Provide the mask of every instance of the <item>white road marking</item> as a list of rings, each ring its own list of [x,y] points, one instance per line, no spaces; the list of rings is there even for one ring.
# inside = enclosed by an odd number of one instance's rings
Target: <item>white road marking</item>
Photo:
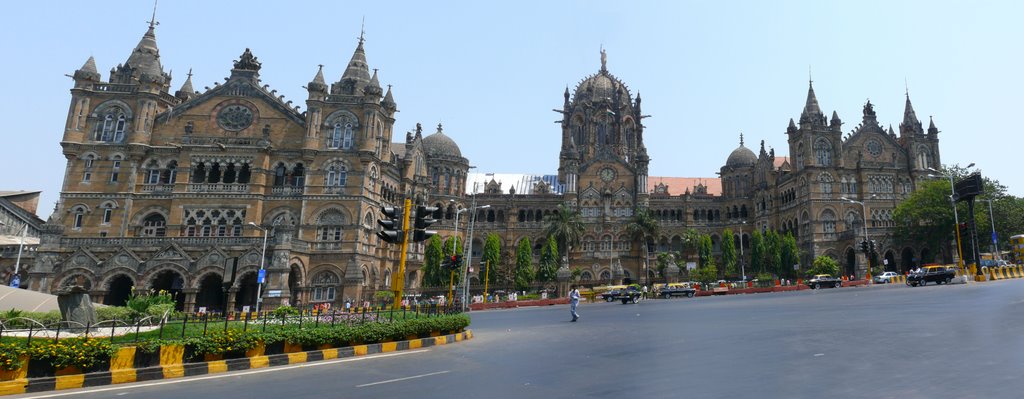
[[[371,386],[388,383],[396,382],[413,379],[425,377],[442,374],[449,373],[451,370],[446,370],[444,371],[436,372],[406,377],[395,379],[376,382],[358,385],[355,387],[359,388]]]
[[[72,392],[66,392],[27,397],[22,399],[35,399],[50,398],[129,389],[175,384],[189,382],[233,377],[279,371],[299,368],[323,366],[341,363],[407,355],[429,352],[429,349],[414,350],[372,355],[324,361],[317,361],[292,365],[268,367],[254,370],[222,373],[198,377],[189,377],[172,379],[156,382],[107,387],[88,390],[76,390]]]
[[[818,353],[813,355],[815,356],[813,357],[817,357],[824,356],[824,354],[822,353]]]

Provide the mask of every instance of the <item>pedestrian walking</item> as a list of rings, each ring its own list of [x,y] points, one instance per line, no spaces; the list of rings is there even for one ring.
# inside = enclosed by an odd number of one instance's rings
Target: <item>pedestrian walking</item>
[[[576,310],[580,300],[580,293],[574,284],[573,286],[570,287],[570,292],[569,296],[570,302],[570,309],[572,318],[570,322],[575,322],[580,318]]]
[[[642,288],[642,295],[643,299],[647,299],[648,297],[648,288],[645,284]]]

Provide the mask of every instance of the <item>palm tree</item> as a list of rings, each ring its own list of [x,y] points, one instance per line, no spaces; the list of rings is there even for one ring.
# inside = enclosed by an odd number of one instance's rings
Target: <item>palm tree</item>
[[[644,283],[648,279],[647,272],[649,269],[648,261],[650,240],[660,235],[660,226],[655,218],[653,218],[647,209],[638,208],[635,213],[633,219],[626,225],[626,230],[633,239],[642,243],[643,252],[644,270],[640,272],[644,274]]]
[[[570,247],[577,245],[580,241],[585,231],[584,225],[581,217],[578,211],[571,209],[563,204],[559,204],[558,209],[546,218],[546,232],[548,236],[554,237],[559,248],[565,251],[563,256],[568,260],[571,251]]]

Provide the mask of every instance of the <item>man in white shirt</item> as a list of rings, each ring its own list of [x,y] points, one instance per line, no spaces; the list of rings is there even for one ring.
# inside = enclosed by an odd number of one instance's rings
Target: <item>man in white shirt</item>
[[[580,300],[580,293],[574,284],[573,286],[570,287],[570,292],[569,296],[570,302],[570,309],[572,318],[570,322],[575,322],[578,320],[579,316],[576,311],[576,309]]]

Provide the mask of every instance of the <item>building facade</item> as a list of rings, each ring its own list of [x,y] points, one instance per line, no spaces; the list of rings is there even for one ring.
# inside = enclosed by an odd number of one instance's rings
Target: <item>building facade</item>
[[[321,65],[308,85],[304,112],[260,80],[261,62],[247,49],[234,61],[228,79],[201,92],[194,90],[190,74],[172,95],[170,75],[162,67],[152,24],[124,63],[115,66],[104,81],[92,56],[73,74],[74,84],[61,144],[68,165],[57,209],[39,229],[39,247],[24,279],[31,289],[49,293],[74,284],[88,288],[97,302],[122,305],[136,289],[167,290],[176,296],[180,310],[242,309],[256,305],[259,269],[266,269],[265,307],[368,300],[375,291],[388,289],[398,268],[399,246],[386,244],[375,235],[380,206],[401,206],[405,199],[438,206],[436,228],[441,236],[464,235],[473,222],[472,262],[478,262],[487,233],[499,234],[506,260],[524,237],[539,245],[544,238],[545,218],[563,205],[580,212],[587,232],[562,266],[581,269],[583,282],[643,281],[659,277],[644,269],[643,248],[625,230],[637,209],[649,209],[663,229],[652,251],[680,251],[688,229],[710,234],[717,254],[724,228],[738,232],[737,243],[748,248],[751,230],[791,232],[797,237],[806,266],[815,255],[830,255],[845,263],[847,272],[864,275],[864,257],[856,250],[866,218],[870,238],[879,240],[889,269],[904,270],[920,259],[935,257],[933,248],[899,247],[887,240],[893,209],[939,161],[937,128],[922,129],[908,98],[899,136],[880,127],[870,103],[865,105],[861,125],[844,136],[837,113],[827,122],[811,87],[798,124],[791,120],[787,131],[790,157],[778,157],[762,143],[757,155],[741,141],[714,178],[649,177],[641,98],[609,71],[602,51],[600,70],[564,93],[558,174],[542,176],[470,174],[469,161],[442,128],[425,137],[419,125],[402,139],[393,133],[397,106],[390,87],[384,90],[375,71],[371,74],[361,37],[341,77],[328,85]],[[408,289],[420,289],[423,244],[410,245],[405,281]],[[475,204],[482,206],[459,221],[459,213]],[[867,214],[842,197],[863,201]]]

